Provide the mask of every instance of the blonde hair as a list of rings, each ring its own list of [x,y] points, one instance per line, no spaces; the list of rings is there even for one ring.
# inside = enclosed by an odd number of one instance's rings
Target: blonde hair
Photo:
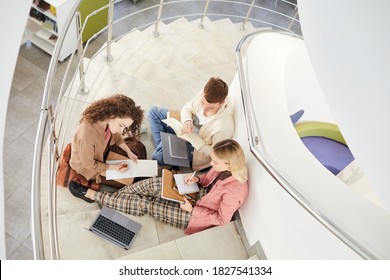
[[[244,153],[240,145],[234,140],[229,139],[227,140],[223,140],[217,143],[213,147],[213,151],[216,157],[228,164],[229,164],[231,173],[233,177],[242,183],[246,182],[248,179],[248,173],[246,165],[246,161]]]

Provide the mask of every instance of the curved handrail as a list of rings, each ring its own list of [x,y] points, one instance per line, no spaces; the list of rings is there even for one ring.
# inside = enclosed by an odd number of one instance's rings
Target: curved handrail
[[[56,211],[56,199],[55,176],[57,169],[59,155],[57,151],[62,128],[65,111],[62,114],[59,127],[56,132],[54,124],[58,113],[57,109],[64,94],[64,81],[61,86],[60,91],[56,105],[56,110],[53,116],[50,112],[49,101],[51,97],[54,76],[57,68],[59,55],[66,36],[69,29],[82,0],[76,0],[71,10],[64,26],[64,30],[59,35],[48,70],[43,93],[40,117],[35,141],[32,172],[31,205],[32,235],[33,250],[35,259],[44,259],[44,254],[42,238],[41,211],[41,203],[40,199],[41,195],[41,178],[40,174],[42,165],[42,154],[45,138],[44,133],[48,131],[47,141],[51,141],[48,149],[49,165],[48,176],[49,200],[48,207],[50,230],[49,236],[51,245],[55,249],[51,251],[51,259],[59,259],[57,240]],[[279,26],[270,22],[260,20],[253,17],[249,17],[249,12],[246,17],[231,14],[215,13],[204,13],[204,15],[237,18],[260,23],[289,31],[285,27]],[[294,18],[270,9],[252,4],[235,1],[213,0],[217,3],[239,5],[250,8],[257,8],[281,15],[291,20],[290,25],[294,22],[300,22]],[[88,39],[84,51],[80,56],[77,68],[78,70],[90,42],[110,27],[108,25]],[[154,5],[134,12],[112,22],[113,25],[125,19],[160,6],[161,5]],[[98,12],[106,8],[109,4],[93,12],[87,16],[76,41],[75,51],[77,48],[78,44],[81,39],[81,35],[89,18]],[[199,0],[180,0],[165,2],[162,0],[163,5],[173,5],[177,3],[194,2],[206,2]],[[72,52],[65,73],[65,82],[69,73],[70,65],[74,58],[76,52]],[[203,14],[197,13],[190,13],[188,14],[181,14],[176,17],[193,16],[200,16]],[[161,19],[156,19],[137,28],[143,28],[152,25]],[[161,17],[162,21],[177,18],[175,17]],[[88,69],[89,63],[80,79],[83,80]],[[72,77],[72,86],[75,79],[76,73]],[[123,0],[110,1],[117,4]],[[64,105],[68,106],[69,95]],[[66,130],[69,117],[64,125]],[[106,48],[106,44],[99,52]],[[60,148],[64,143],[60,143]],[[70,106],[73,106],[74,100]]]
[[[258,142],[258,138],[255,133],[254,111],[250,101],[250,92],[247,87],[246,81],[247,81],[243,65],[243,59],[241,53],[241,49],[244,43],[252,37],[256,35],[267,33],[277,33],[301,39],[303,38],[298,35],[282,31],[262,30],[260,31],[256,31],[246,35],[241,39],[236,48],[236,56],[238,67],[238,74],[241,87],[241,93],[243,101],[244,112],[248,134],[250,150],[263,167],[286,192],[293,198],[309,213],[315,218],[331,232],[355,252],[365,259],[380,259],[377,256],[368,250],[361,244],[337,225],[299,192],[284,177],[272,163],[268,161],[264,155],[256,148]]]
[[[44,259],[44,255],[42,241],[42,234],[40,208],[40,198],[41,196],[40,191],[41,187],[40,182],[40,176],[42,157],[41,159],[42,152],[42,148],[44,144],[44,134],[48,116],[48,107],[52,86],[53,79],[58,61],[59,54],[72,20],[76,12],[79,5],[82,0],[78,0],[71,10],[70,15],[66,20],[64,32],[61,33],[54,48],[52,58],[49,66],[43,94],[40,118],[35,142],[32,172],[32,185],[31,190],[32,196],[31,203],[32,237],[34,256],[35,259]]]

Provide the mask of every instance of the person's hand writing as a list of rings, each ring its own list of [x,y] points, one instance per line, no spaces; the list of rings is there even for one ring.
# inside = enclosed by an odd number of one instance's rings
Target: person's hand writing
[[[186,175],[184,178],[184,183],[187,185],[193,183],[197,183],[199,181],[199,177],[195,176],[196,171],[195,173],[194,171],[194,173],[190,175]]]
[[[180,204],[180,208],[183,210],[191,213],[193,209],[193,207],[187,199],[188,198],[184,197],[185,203]]]
[[[123,173],[124,172],[128,170],[128,164],[126,163],[121,163],[119,168],[119,172]]]
[[[193,122],[190,120],[188,120],[184,123],[183,128],[183,132],[186,133],[193,133]]]
[[[110,165],[109,164],[109,169],[111,170],[115,170],[120,172],[122,173],[127,171],[128,169],[128,164],[125,162],[121,162],[121,163]]]

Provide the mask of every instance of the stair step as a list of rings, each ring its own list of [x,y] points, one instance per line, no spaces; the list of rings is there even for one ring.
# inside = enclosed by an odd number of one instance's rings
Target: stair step
[[[194,67],[195,65],[191,63],[187,59],[180,57],[170,56],[161,61],[161,65],[179,75],[184,78],[188,80],[196,81],[197,85],[202,85],[206,83],[210,77],[216,75],[213,70],[209,68],[205,71],[200,67]],[[187,101],[192,98],[193,94],[188,92],[184,92],[188,98]],[[202,89],[202,86],[199,86],[198,91]]]
[[[197,92],[199,90],[194,81],[186,80],[171,72],[163,66],[154,63],[135,54],[125,51],[120,57],[109,63],[100,60],[91,60],[85,59],[85,66],[89,68],[85,78],[85,84],[89,89],[88,95],[78,95],[76,99],[90,104],[94,100],[112,95],[112,92],[124,93],[129,95],[145,109],[148,109],[153,104],[164,104],[167,95],[174,97],[178,104],[183,104],[187,97],[182,92]],[[74,99],[79,82],[76,82],[71,95]]]
[[[168,29],[169,28],[177,33],[180,37],[189,42],[191,42],[191,45],[195,45],[201,50],[216,54],[224,54],[225,59],[227,57],[232,60],[232,54],[230,50],[226,53],[226,46],[231,44],[231,40],[226,39],[221,32],[215,32],[207,28],[201,29],[198,26],[199,20],[190,22],[185,19],[181,18],[168,25]],[[211,22],[207,25],[212,25],[213,23]],[[231,26],[226,26],[227,30]],[[206,23],[207,18],[205,18]]]
[[[117,43],[123,46],[129,51],[135,52],[144,47],[150,40],[150,36],[149,36],[145,33],[137,29],[135,29],[125,35],[117,41]]]
[[[256,255],[249,257],[248,260],[260,260],[259,256],[257,255]]]
[[[177,93],[177,97],[181,99],[181,101],[187,97],[183,93],[189,92],[191,93],[199,91],[199,86],[193,82],[195,81],[187,80],[168,70],[160,65],[157,65],[147,60],[141,65],[141,66],[134,74],[134,76],[142,80],[147,81],[167,90]]]
[[[198,53],[198,49],[191,44],[187,41],[183,39],[180,35],[173,31],[168,27],[167,27],[160,31],[160,35],[157,37],[150,35],[151,40],[153,40],[154,44],[143,56],[156,63],[160,63],[164,58],[171,56],[179,56],[187,58],[192,56]]]
[[[215,260],[239,260],[247,259],[248,255],[245,249],[241,239],[238,233],[234,222],[231,222],[224,226],[218,226],[192,235],[186,236],[164,244],[142,251],[119,258],[120,259],[169,259],[196,260],[214,259]]]

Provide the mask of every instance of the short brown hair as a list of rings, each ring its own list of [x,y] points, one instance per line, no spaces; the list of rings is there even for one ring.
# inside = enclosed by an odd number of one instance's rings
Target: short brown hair
[[[210,103],[223,103],[226,98],[228,94],[228,87],[226,83],[221,79],[218,77],[213,77],[209,79],[204,88],[204,96],[207,102]]]

